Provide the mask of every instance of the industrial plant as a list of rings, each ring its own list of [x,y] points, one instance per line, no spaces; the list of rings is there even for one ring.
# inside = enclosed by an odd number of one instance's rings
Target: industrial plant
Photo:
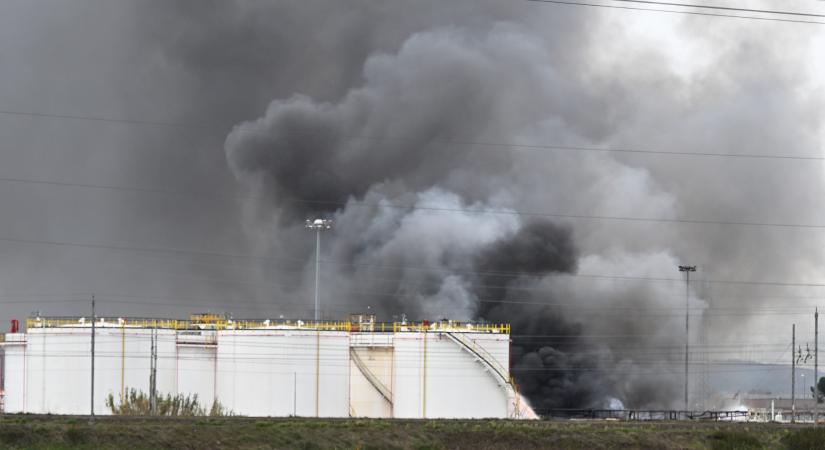
[[[520,397],[510,375],[510,326],[505,324],[479,324],[451,322],[376,322],[374,315],[352,315],[348,321],[236,320],[215,314],[197,314],[186,320],[111,318],[28,318],[25,331],[14,328],[1,337],[3,405],[7,413],[79,414],[111,414],[106,398],[122,399],[131,390],[161,394],[195,396],[208,407],[216,402],[232,414],[249,416],[358,417],[397,418],[530,418],[530,408]]]

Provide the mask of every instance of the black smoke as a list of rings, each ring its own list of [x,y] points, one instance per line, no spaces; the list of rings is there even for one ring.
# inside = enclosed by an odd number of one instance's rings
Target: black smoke
[[[478,274],[477,288],[479,301],[477,313],[481,319],[495,322],[510,323],[512,327],[512,372],[522,392],[539,412],[549,409],[577,407],[590,404],[596,397],[593,392],[597,385],[592,383],[581,383],[581,373],[575,370],[593,366],[591,359],[577,356],[577,351],[584,347],[580,340],[581,326],[565,319],[553,305],[558,299],[552,298],[552,294],[519,289],[547,276],[575,272],[578,255],[570,228],[543,221],[534,221],[527,224],[514,234],[492,243],[475,258],[475,269]]]
[[[308,255],[312,249],[302,225],[306,216],[325,215],[335,220],[335,228],[324,236],[327,243],[324,283],[329,296],[326,318],[368,309],[386,318],[485,320],[511,323],[514,331],[514,371],[528,397],[540,408],[608,406],[609,400],[642,399],[636,404],[668,404],[667,388],[649,399],[639,395],[638,356],[591,338],[597,323],[603,331],[632,335],[648,324],[655,333],[667,333],[668,321],[645,323],[629,317],[607,322],[580,313],[603,304],[611,308],[645,308],[660,303],[656,290],[581,286],[573,276],[581,266],[602,265],[601,271],[617,270],[613,259],[580,251],[588,229],[562,225],[517,214],[514,209],[546,208],[553,203],[572,205],[558,185],[576,188],[581,184],[565,157],[520,153],[517,149],[471,143],[499,140],[501,136],[538,133],[544,114],[573,121],[578,112],[568,104],[556,105],[563,87],[552,84],[545,90],[540,80],[557,69],[550,60],[535,57],[550,54],[542,41],[514,24],[498,23],[485,30],[451,27],[414,34],[393,54],[374,54],[364,63],[364,81],[331,103],[300,95],[272,101],[260,118],[236,125],[225,141],[227,160],[234,174],[256,195],[250,206],[250,226],[266,236],[277,230],[270,252],[277,255]],[[620,180],[623,187],[597,182],[593,190],[646,189],[645,174],[600,162],[584,171],[592,179]],[[674,264],[669,254],[634,256],[633,268]],[[302,285],[285,293],[300,298],[310,291]],[[295,273],[281,276],[281,285],[290,285]],[[667,204],[650,195],[648,204],[657,207]],[[514,72],[501,62],[523,68]],[[634,192],[631,196],[649,197],[647,193]],[[658,372],[670,373],[667,363]]]
[[[580,337],[582,325],[567,320],[555,304],[565,299],[555,298],[551,292],[523,289],[528,286],[535,286],[537,281],[556,274],[575,273],[578,255],[571,228],[544,221],[534,221],[528,223],[514,234],[494,242],[476,256],[474,268],[477,273],[476,289],[479,300],[477,311],[479,318],[495,322],[510,323],[512,327],[511,371],[520,389],[537,412],[546,413],[553,409],[591,407],[603,399],[605,383],[589,375],[589,371],[597,367],[598,360],[582,353],[588,347]]]
[[[645,347],[642,339],[624,340],[614,349],[609,345],[599,348],[582,321],[569,318],[568,311],[588,304],[585,298],[561,294],[550,287],[554,278],[576,273],[579,256],[572,228],[547,221],[533,221],[527,223],[516,232],[491,243],[474,258],[475,279],[472,285],[478,300],[476,312],[478,320],[512,324],[511,371],[520,390],[539,414],[564,414],[566,409],[587,408],[605,409],[618,407],[614,400],[627,407],[645,407],[657,404],[650,399],[662,399],[674,394],[675,380],[668,370],[663,370],[654,378],[635,373],[629,376],[621,371],[640,371],[632,359],[622,356],[626,345]],[[603,330],[619,332],[623,319],[617,318],[613,325]],[[638,322],[623,330],[637,330]],[[648,293],[637,293],[643,298]]]

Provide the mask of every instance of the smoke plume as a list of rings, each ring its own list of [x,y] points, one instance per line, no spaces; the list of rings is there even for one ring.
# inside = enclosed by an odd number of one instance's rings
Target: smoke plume
[[[395,54],[373,54],[364,65],[364,84],[350,89],[338,102],[319,102],[302,95],[271,102],[262,118],[236,126],[225,142],[231,170],[261,199],[249,207],[251,223],[278,223],[283,230],[295,230],[313,214],[333,215],[336,225],[330,237],[326,288],[333,307],[372,310],[387,318],[403,315],[416,319],[483,320],[513,324],[513,372],[529,399],[543,409],[569,407],[607,407],[610,397],[625,402],[638,398],[668,398],[644,395],[637,391],[653,389],[649,383],[631,383],[610,371],[622,363],[629,372],[636,366],[623,351],[591,345],[586,334],[594,331],[569,313],[604,301],[598,298],[581,299],[580,289],[557,292],[570,279],[559,280],[560,275],[575,275],[580,259],[572,227],[545,220],[525,220],[514,209],[531,209],[546,203],[532,198],[536,189],[552,197],[557,178],[563,178],[557,159],[519,156],[512,148],[465,144],[536,134],[545,116],[568,114],[553,107],[559,86],[541,81],[555,70],[541,41],[517,25],[501,21],[481,34],[455,26],[413,34]],[[308,250],[279,239],[280,250],[292,254]],[[613,291],[608,295],[613,308],[626,303]],[[662,391],[671,385],[669,369],[662,367],[666,375]],[[651,328],[664,331],[662,320]],[[639,290],[642,299],[650,293]]]
[[[326,318],[370,309],[383,319],[507,321],[513,326],[513,371],[521,388],[538,409],[625,406],[635,408],[680,407],[685,293],[677,265],[698,264],[697,279],[821,282],[823,239],[816,229],[704,224],[678,220],[818,224],[825,191],[819,165],[788,159],[717,158],[572,150],[581,147],[727,154],[818,155],[824,138],[823,40],[805,25],[493,0],[328,0],[123,2],[43,0],[0,4],[0,109],[119,119],[125,122],[3,115],[0,125],[4,139],[2,176],[88,184],[135,186],[193,195],[151,195],[107,189],[15,185],[0,192],[5,214],[0,226],[3,255],[0,264],[3,296],[30,293],[32,302],[12,303],[2,310],[3,320],[39,309],[52,314],[80,314],[79,303],[53,303],[56,293],[81,302],[95,291],[105,315],[184,316],[194,310],[225,310],[237,316],[311,316],[314,238],[303,227],[305,218],[333,218],[335,227],[322,235],[321,297]],[[696,344],[702,329],[709,342],[740,342],[755,330],[776,329],[794,318],[756,315],[702,319],[709,310],[758,311],[759,306],[813,305],[814,287],[694,283],[690,290],[691,334]],[[20,241],[108,244],[118,248],[26,244]],[[131,248],[176,249],[171,252],[126,252]]]

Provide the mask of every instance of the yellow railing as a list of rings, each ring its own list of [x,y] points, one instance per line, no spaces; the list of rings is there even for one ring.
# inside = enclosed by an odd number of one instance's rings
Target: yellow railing
[[[96,326],[104,328],[115,328],[119,327],[142,328],[177,329],[187,329],[186,325],[188,321],[183,320],[165,319],[133,319],[111,318],[97,318]],[[88,319],[83,317],[38,317],[34,318],[28,318],[26,322],[27,328],[60,328],[83,327],[89,327],[92,322]]]
[[[408,323],[401,323],[397,322],[393,324],[393,332],[414,332],[437,331],[462,332],[485,333],[491,333],[510,334],[510,324],[486,324],[464,323],[453,321],[443,321],[430,323],[426,322]]]
[[[361,324],[342,321],[259,320],[234,320],[216,316],[212,316],[205,320],[198,316],[193,316],[193,320],[130,318],[97,318],[96,326],[103,328],[150,328],[180,330],[243,330],[273,328],[289,328],[328,331],[377,332],[415,332],[438,331],[510,334],[510,324],[485,324],[463,323],[453,321],[431,322],[402,322]],[[26,319],[27,329],[44,328],[58,328],[89,327],[91,322],[87,317],[35,317]]]
[[[190,316],[190,320],[195,322],[204,323],[216,323],[227,320],[224,315],[207,313],[205,314],[193,314]]]
[[[97,318],[96,325],[102,328],[115,328],[119,327],[132,328],[149,328],[183,330],[231,330],[254,329],[277,327],[281,327],[327,331],[350,331],[350,323],[341,321],[337,322],[326,321],[320,322],[309,321],[265,320],[238,320],[226,319],[205,321],[193,320],[122,318]],[[27,319],[27,328],[54,328],[89,327],[91,322],[88,318],[70,317],[37,317]]]
[[[218,329],[235,329],[240,330],[279,327],[306,329],[325,331],[350,331],[350,322],[342,321],[322,321],[318,322],[310,321],[290,321],[280,320],[276,321],[268,320],[239,320],[237,321],[229,320],[224,323],[219,324]],[[195,323],[195,327],[199,326]]]

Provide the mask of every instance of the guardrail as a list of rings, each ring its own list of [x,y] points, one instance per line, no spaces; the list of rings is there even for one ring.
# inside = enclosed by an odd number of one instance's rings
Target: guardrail
[[[102,328],[140,328],[186,330],[236,330],[259,329],[276,327],[330,331],[350,331],[350,322],[328,322],[273,320],[237,320],[227,319],[220,321],[201,322],[197,320],[151,319],[134,318],[97,318],[95,326]],[[91,321],[84,317],[38,317],[26,319],[27,329],[48,328],[90,327]]]
[[[401,323],[397,322],[393,323],[393,332],[418,332],[433,331],[452,332],[459,333],[463,332],[484,333],[509,334],[511,329],[509,324],[484,324],[464,323],[452,321],[439,322]]]
[[[394,322],[354,323],[346,321],[333,321],[271,320],[239,320],[213,317],[196,316],[188,320],[141,318],[124,318],[102,317],[96,318],[95,326],[103,328],[142,328],[184,330],[243,330],[275,328],[356,332],[391,332],[395,333],[436,331],[460,333],[464,332],[481,333],[510,334],[510,324],[479,324],[450,321],[436,322]],[[85,317],[33,317],[26,320],[27,329],[89,327],[91,323],[90,319]]]

